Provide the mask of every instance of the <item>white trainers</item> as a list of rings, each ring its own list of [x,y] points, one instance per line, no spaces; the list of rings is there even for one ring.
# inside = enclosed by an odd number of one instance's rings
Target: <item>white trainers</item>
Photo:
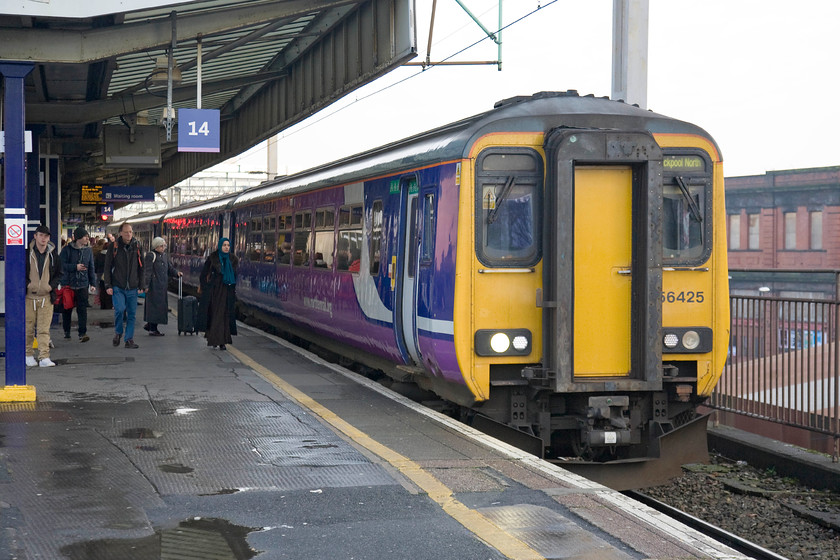
[[[38,363],[34,357],[35,356],[26,356],[26,366],[28,367],[32,367],[38,365]]]
[[[56,365],[54,362],[52,362],[49,358],[45,358],[40,360],[39,366],[42,367],[52,367]]]

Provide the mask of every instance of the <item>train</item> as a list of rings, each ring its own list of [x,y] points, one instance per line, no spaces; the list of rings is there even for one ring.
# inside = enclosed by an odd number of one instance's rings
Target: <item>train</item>
[[[400,383],[409,382],[458,407],[464,420],[502,432],[519,446],[546,457],[576,457],[593,463],[636,462],[658,458],[663,452],[660,439],[697,422],[699,408],[718,382],[727,354],[729,335],[728,281],[722,155],[713,138],[700,127],[619,101],[569,92],[544,92],[501,100],[489,111],[317,168],[272,180],[230,196],[129,219],[140,238],[162,235],[187,285],[197,286],[202,263],[221,237],[228,237],[240,259],[237,294],[241,312],[377,371]]]

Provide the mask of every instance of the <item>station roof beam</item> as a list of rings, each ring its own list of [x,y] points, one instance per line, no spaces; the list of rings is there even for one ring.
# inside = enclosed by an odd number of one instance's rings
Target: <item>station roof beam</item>
[[[26,126],[38,135],[42,155],[58,155],[63,161],[63,206],[70,206],[73,191],[88,183],[153,185],[159,191],[244,151],[416,56],[416,33],[412,0],[205,0],[181,2],[127,0],[119,3],[92,2],[102,10],[125,9],[121,12],[95,13],[93,8],[77,7],[75,13],[87,10],[81,17],[67,12],[69,8],[50,4],[36,6],[37,10],[8,7],[0,15],[0,60],[31,61],[36,65],[25,84]],[[154,78],[160,59],[167,59],[170,49],[181,78],[172,88],[173,109],[196,107],[198,41],[201,45],[202,108],[221,110],[220,153],[177,152],[177,134],[167,141],[162,126],[160,168],[120,168],[104,165],[104,129],[110,125],[128,127],[163,124],[167,102],[167,85]]]

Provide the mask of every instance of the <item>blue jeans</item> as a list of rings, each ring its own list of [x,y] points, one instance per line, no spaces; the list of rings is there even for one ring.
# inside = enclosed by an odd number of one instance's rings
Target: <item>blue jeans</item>
[[[138,289],[126,290],[117,287],[113,287],[113,301],[115,328],[115,334],[122,335],[124,330],[123,319],[124,311],[126,314],[125,323],[125,340],[129,340],[133,339],[134,333],[137,301],[138,303]]]

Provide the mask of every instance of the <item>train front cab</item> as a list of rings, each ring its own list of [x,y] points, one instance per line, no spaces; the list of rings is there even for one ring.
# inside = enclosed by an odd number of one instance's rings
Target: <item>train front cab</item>
[[[724,234],[714,234],[713,223],[723,224],[722,171],[715,147],[708,139],[698,136],[588,130],[557,129],[540,141],[520,137],[521,147],[476,146],[474,231],[476,259],[472,276],[473,309],[469,310],[473,336],[469,385],[492,398],[477,399],[477,409],[488,418],[536,438],[524,447],[544,446],[559,455],[576,454],[599,459],[646,457],[658,455],[658,437],[688,423],[717,381],[725,359],[728,317]],[[495,180],[487,181],[484,156],[493,152],[506,155],[544,153],[547,171],[543,199],[533,198],[537,211],[530,221],[542,224],[542,247],[504,262],[487,262],[487,224],[502,211],[491,209],[512,199],[520,207],[527,198],[521,189],[511,197],[509,179],[516,185],[527,184],[530,171],[500,172]]]

